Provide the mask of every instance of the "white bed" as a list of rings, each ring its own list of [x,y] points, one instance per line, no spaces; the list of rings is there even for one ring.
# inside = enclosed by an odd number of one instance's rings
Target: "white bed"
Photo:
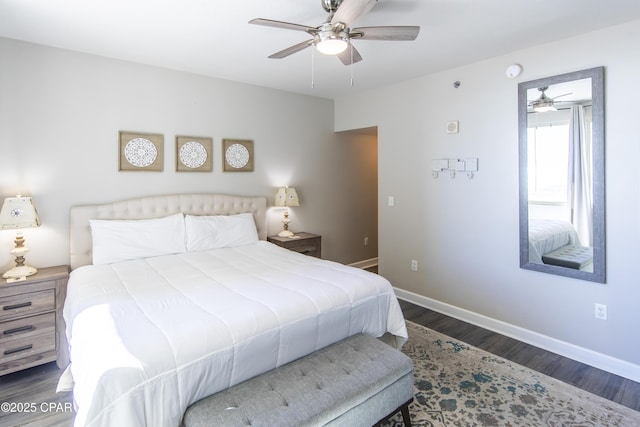
[[[543,264],[542,256],[548,253],[567,245],[580,246],[579,238],[575,229],[569,222],[560,220],[553,220],[531,219],[529,222],[529,261],[534,263]]]
[[[73,269],[69,282],[64,312],[70,349],[70,369],[74,382],[74,398],[77,408],[76,425],[106,426],[119,425],[178,426],[186,408],[197,400],[291,361],[352,335],[363,332],[373,336],[394,335],[401,344],[407,337],[403,316],[390,283],[380,276],[358,269],[292,252],[266,242],[266,199],[216,195],[183,195],[154,197],[99,206],[71,208],[71,260]],[[162,217],[181,212],[191,215],[228,215],[251,212],[256,220],[258,241],[225,247],[91,265],[91,234],[88,228],[89,219],[134,219]]]

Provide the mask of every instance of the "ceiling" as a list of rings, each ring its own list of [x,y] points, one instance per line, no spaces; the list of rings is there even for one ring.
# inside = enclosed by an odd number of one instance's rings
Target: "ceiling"
[[[355,26],[418,25],[422,28],[417,40],[399,42],[356,40],[354,44],[364,60],[347,68],[336,58],[325,56],[310,48],[283,59],[268,59],[268,55],[310,38],[303,32],[251,25],[248,20],[258,17],[314,26],[321,24],[327,16],[319,0],[4,0],[0,0],[0,37],[4,37],[230,80],[326,98],[334,98],[410,79],[540,44],[640,18],[640,0],[380,0],[369,13],[356,22]]]

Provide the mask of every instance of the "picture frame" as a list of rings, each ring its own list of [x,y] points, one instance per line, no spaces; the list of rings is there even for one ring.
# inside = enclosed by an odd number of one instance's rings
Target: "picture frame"
[[[228,172],[239,172],[254,171],[254,147],[253,140],[229,139],[223,139],[222,143],[223,171]]]
[[[154,171],[158,172],[163,170],[164,158],[163,146],[164,144],[164,134],[134,132],[130,131],[119,131],[118,145],[119,149],[119,171]]]
[[[181,172],[211,172],[213,169],[213,139],[209,137],[176,136],[176,171]]]

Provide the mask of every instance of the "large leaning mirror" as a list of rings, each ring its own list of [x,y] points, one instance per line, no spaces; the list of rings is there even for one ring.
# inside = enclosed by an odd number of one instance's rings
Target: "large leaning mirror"
[[[600,67],[519,83],[518,88],[520,194],[520,264],[521,268],[601,283],[605,283],[604,132],[604,68]]]

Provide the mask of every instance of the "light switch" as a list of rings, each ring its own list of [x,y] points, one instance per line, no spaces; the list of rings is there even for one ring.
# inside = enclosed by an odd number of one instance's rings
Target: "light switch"
[[[388,196],[388,205],[389,207],[393,207],[395,204],[394,196]]]

